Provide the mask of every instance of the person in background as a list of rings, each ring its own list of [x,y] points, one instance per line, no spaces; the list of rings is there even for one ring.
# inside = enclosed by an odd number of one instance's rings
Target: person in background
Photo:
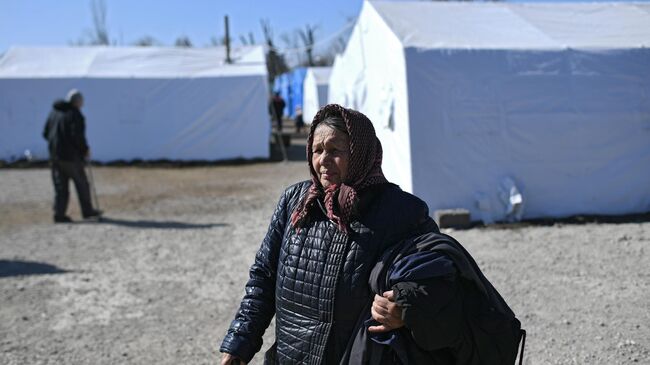
[[[305,125],[302,110],[300,106],[297,106],[295,110],[295,121],[296,133],[299,134],[302,132],[302,129]]]
[[[283,111],[286,105],[285,100],[281,97],[279,92],[275,92],[269,104],[269,111],[271,115],[273,120],[276,124],[277,130],[278,132],[282,132],[282,123]]]
[[[83,96],[77,89],[71,89],[64,100],[58,100],[54,102],[52,110],[48,117],[42,134],[48,143],[51,172],[55,193],[54,206],[54,223],[68,223],[73,221],[66,214],[69,198],[69,179],[73,180],[77,193],[83,219],[99,218],[102,211],[95,210],[92,206],[89,183],[84,170],[85,160],[90,157],[90,151],[85,134],[85,118],[81,112],[84,102]]]

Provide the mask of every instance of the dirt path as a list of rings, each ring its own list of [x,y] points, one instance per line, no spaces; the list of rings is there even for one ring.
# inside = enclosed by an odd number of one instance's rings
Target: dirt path
[[[51,186],[47,169],[0,170],[0,345],[0,364],[217,364],[218,348],[242,295],[248,271],[278,197],[285,187],[307,177],[305,162],[298,162],[173,169],[151,168],[95,168],[100,201],[109,219],[100,223],[51,224]],[[528,330],[527,364],[650,364],[650,223],[527,226],[505,229],[476,229],[452,232],[471,251],[487,275],[515,310]],[[80,217],[75,199],[69,209],[73,219]],[[265,348],[271,343],[272,329],[266,335]],[[258,355],[253,363],[262,363]]]

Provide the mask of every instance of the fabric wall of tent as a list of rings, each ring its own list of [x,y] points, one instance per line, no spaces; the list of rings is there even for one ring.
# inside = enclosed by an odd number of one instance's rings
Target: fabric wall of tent
[[[297,68],[291,71],[291,97],[289,115],[290,117],[294,118],[295,116],[296,107],[303,107],[303,86],[307,70],[307,68],[301,67],[302,68]]]
[[[273,92],[279,92],[281,97],[283,98],[286,104],[284,111],[285,116],[293,118],[295,117],[295,111],[298,106],[302,108],[303,102],[303,84],[306,76],[307,68],[300,67],[278,76],[274,81]]]
[[[338,102],[360,110],[371,118],[384,147],[384,170],[388,178],[426,201],[432,209],[468,208],[473,219],[486,221],[568,216],[580,214],[615,215],[650,211],[650,18],[650,4],[628,3],[585,3],[543,4],[409,2],[366,2],[344,53],[336,60],[330,81],[330,102]]]
[[[335,103],[342,105],[348,105],[347,101],[343,95],[345,90],[346,82],[343,78],[347,69],[342,65],[344,57],[340,54],[337,54],[334,59],[333,65],[332,65],[329,79],[328,92],[328,104]]]
[[[319,109],[327,104],[328,97],[329,79],[331,72],[331,67],[311,67],[307,69],[303,85],[303,116],[306,123],[310,123]]]
[[[234,49],[232,53],[233,63],[225,63],[225,48],[194,49],[147,47],[71,47],[49,48],[11,48],[0,61],[0,159],[11,160],[22,155],[28,149],[36,158],[45,158],[47,154],[46,142],[41,138],[41,132],[53,101],[64,96],[73,87],[84,93],[87,136],[95,160],[104,161],[141,159],[146,160],[164,159],[179,160],[218,160],[240,158],[268,158],[270,128],[267,109],[268,95],[267,74],[263,49],[259,46]]]

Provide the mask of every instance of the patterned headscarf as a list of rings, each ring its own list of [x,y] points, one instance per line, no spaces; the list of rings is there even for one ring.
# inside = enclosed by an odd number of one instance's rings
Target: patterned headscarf
[[[322,108],[313,119],[307,143],[307,157],[312,183],[308,192],[292,214],[291,221],[293,226],[297,228],[306,222],[309,213],[319,198],[324,197],[325,208],[328,218],[335,222],[340,230],[346,232],[355,206],[358,200],[358,192],[370,186],[387,182],[381,169],[382,157],[382,148],[371,121],[363,113],[335,104],[329,104]],[[344,120],[350,139],[350,155],[346,180],[339,184],[331,185],[325,190],[322,185],[312,163],[312,148],[314,133],[319,123],[330,117],[337,117]]]

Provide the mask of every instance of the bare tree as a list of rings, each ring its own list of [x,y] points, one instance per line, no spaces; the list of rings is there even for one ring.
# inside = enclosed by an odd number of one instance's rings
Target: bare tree
[[[307,66],[315,66],[313,54],[313,49],[315,42],[315,33],[318,27],[319,26],[314,26],[307,24],[304,29],[299,29],[297,32],[300,37],[302,41],[304,46],[307,59]]]
[[[288,71],[285,59],[282,55],[278,53],[275,47],[273,30],[268,19],[261,19],[260,22],[265,41],[267,48],[266,60],[269,79],[270,82],[274,80],[276,76]]]
[[[91,9],[93,21],[93,30],[89,32],[90,38],[90,44],[95,45],[110,45],[110,42],[108,30],[106,22],[106,4],[104,0],[92,0],[90,6],[91,4]]]
[[[289,63],[296,65],[304,65],[304,61],[303,56],[301,51],[302,47],[300,41],[297,31],[294,31],[290,33],[283,33],[280,37],[284,44],[286,48],[284,52],[285,54],[285,59],[288,59]]]
[[[156,39],[152,37],[147,35],[148,36],[144,36],[137,40],[133,43],[135,46],[146,47],[158,45],[159,43]]]
[[[191,41],[188,36],[183,35],[183,36],[178,37],[175,42],[175,46],[178,47],[182,47],[189,48],[193,47],[193,45]]]
[[[274,37],[273,30],[268,19],[260,19],[260,23],[265,41],[269,47],[274,47],[273,45],[274,41]]]
[[[324,61],[322,57],[316,57],[314,50],[316,40],[315,34],[318,27],[307,24],[303,29],[297,29],[290,33],[285,33],[280,36],[288,49],[285,53],[290,54],[293,65],[294,64],[307,67],[321,65],[328,62],[327,60]],[[331,57],[333,63],[333,57]]]
[[[247,36],[241,35],[239,36],[240,40],[240,42],[244,45],[254,45],[256,44],[253,33],[251,32],[248,33],[248,38],[245,37]]]
[[[225,45],[225,37],[216,37],[214,36],[210,38],[210,45],[215,47],[217,46],[221,46]]]
[[[90,6],[93,24],[93,29],[86,29],[83,36],[76,41],[68,42],[72,45],[80,46],[87,45],[110,45],[111,43],[107,26],[106,17],[107,10],[104,0],[90,0]]]
[[[280,37],[281,39],[284,43],[287,48],[292,49],[297,49],[301,47],[300,44],[297,32],[295,31],[291,33],[283,33]]]

